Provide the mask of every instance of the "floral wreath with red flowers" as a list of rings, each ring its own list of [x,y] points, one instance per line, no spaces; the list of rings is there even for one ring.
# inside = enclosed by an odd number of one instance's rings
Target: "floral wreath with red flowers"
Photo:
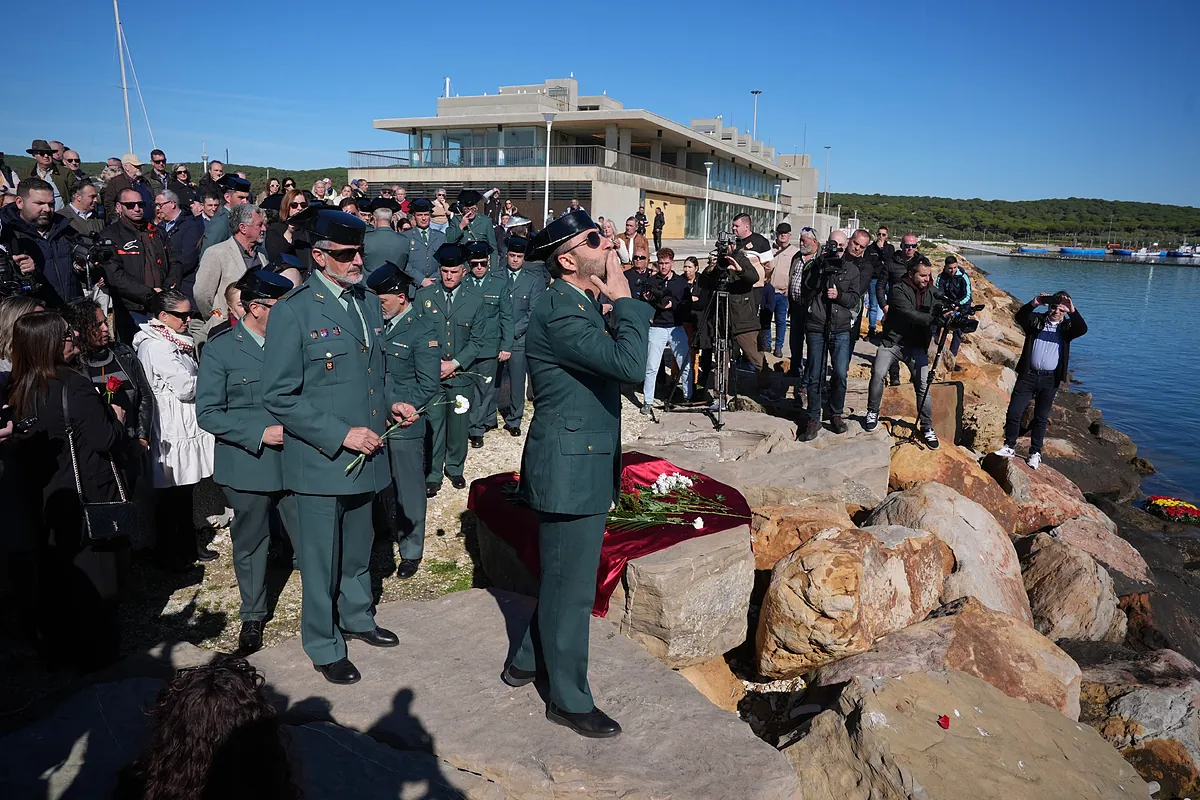
[[[1158,495],[1149,497],[1145,504],[1145,510],[1151,514],[1167,521],[1191,525],[1200,525],[1200,510],[1197,506],[1177,498],[1166,496]]]

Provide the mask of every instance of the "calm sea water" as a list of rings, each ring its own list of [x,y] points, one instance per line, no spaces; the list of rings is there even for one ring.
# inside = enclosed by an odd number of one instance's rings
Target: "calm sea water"
[[[1200,424],[1196,414],[1200,397],[1200,314],[1196,313],[1200,292],[1200,267],[1106,263],[969,254],[995,285],[1026,302],[1037,294],[1067,290],[1090,327],[1087,335],[1072,344],[1071,370],[1079,384],[1073,388],[1094,393],[1093,405],[1103,410],[1105,422],[1129,434],[1138,445],[1140,455],[1150,460],[1159,471],[1142,483],[1146,494],[1164,493],[1194,501],[1200,493]]]

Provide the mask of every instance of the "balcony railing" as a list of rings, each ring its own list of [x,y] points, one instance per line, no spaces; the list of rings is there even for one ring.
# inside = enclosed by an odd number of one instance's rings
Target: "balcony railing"
[[[528,146],[502,147],[459,147],[372,151],[350,151],[350,168],[355,169],[386,168],[489,168],[546,166],[546,148]],[[550,147],[550,166],[586,166],[605,167],[624,172],[703,187],[705,182],[704,174],[595,145],[570,145]]]

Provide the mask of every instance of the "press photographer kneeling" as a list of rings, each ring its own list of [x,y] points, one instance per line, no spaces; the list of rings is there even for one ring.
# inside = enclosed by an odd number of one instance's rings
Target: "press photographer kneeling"
[[[926,388],[929,368],[928,351],[932,336],[935,311],[939,298],[933,286],[932,265],[923,257],[909,263],[905,277],[889,288],[888,310],[884,320],[882,339],[873,364],[869,388],[867,412],[863,424],[864,431],[873,431],[877,427],[887,373],[896,362],[903,361],[909,368],[918,406],[918,420],[922,438],[930,449],[938,449],[939,442],[933,427],[931,398]]]
[[[860,302],[858,261],[862,258],[870,238],[868,232],[859,230],[848,245],[844,232],[833,231],[821,255],[810,264],[803,277],[803,300],[805,308],[805,340],[808,356],[806,364],[808,421],[805,430],[797,436],[802,441],[814,440],[820,432],[826,365],[832,362],[828,409],[831,426],[835,433],[842,434],[849,429],[843,417],[848,371],[852,350],[851,329],[855,320],[856,309]]]
[[[1067,379],[1071,341],[1087,333],[1087,325],[1067,292],[1061,291],[1053,295],[1040,294],[1022,307],[1015,316],[1015,321],[1027,334],[1017,368],[1017,380],[1012,392],[1006,418],[1004,446],[995,453],[1006,458],[1016,455],[1015,447],[1022,416],[1030,401],[1034,401],[1034,415],[1030,438],[1028,465],[1035,470],[1041,466],[1041,453],[1050,413],[1059,385]],[[1039,305],[1049,308],[1046,314],[1038,314],[1034,311]]]

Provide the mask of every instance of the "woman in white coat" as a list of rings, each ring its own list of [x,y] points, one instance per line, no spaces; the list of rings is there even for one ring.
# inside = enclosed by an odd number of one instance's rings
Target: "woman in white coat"
[[[150,304],[151,319],[141,325],[133,342],[154,396],[155,421],[150,451],[155,499],[155,519],[157,531],[157,555],[161,565],[169,569],[184,570],[194,565],[198,555],[193,518],[193,485],[213,474],[214,438],[197,425],[195,407],[197,356],[194,340],[186,331],[191,309],[190,301],[178,290],[163,290],[153,297]]]

